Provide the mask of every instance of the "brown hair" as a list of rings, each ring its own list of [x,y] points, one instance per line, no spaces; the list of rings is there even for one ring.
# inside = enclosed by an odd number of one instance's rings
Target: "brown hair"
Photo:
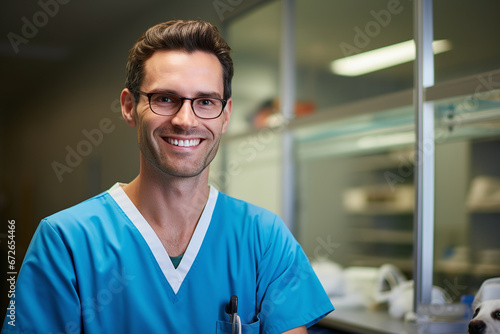
[[[195,51],[203,51],[216,55],[221,64],[223,71],[224,99],[229,99],[231,96],[231,82],[233,75],[233,64],[230,54],[231,49],[221,35],[216,27],[209,23],[201,20],[193,21],[176,20],[158,24],[148,29],[137,41],[129,52],[128,60],[126,68],[126,80],[125,85],[135,96],[138,100],[138,91],[141,85],[144,75],[144,62],[151,57],[155,51],[162,50],[181,50],[191,53]]]

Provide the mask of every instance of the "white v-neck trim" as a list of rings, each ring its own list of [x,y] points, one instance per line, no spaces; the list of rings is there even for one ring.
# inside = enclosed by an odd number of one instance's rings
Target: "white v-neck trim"
[[[142,235],[154,256],[164,275],[176,295],[195,259],[200,249],[210,223],[217,199],[219,193],[214,187],[210,186],[210,190],[209,197],[189,244],[177,269],[175,269],[171,260],[160,240],[152,228],[132,202],[120,185],[121,184],[117,183],[107,191],[124,212]]]

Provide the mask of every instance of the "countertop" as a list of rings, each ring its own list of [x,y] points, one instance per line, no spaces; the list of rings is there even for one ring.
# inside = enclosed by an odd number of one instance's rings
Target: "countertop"
[[[445,323],[441,322],[425,323],[416,324],[416,323],[407,324],[402,320],[397,319],[390,317],[386,310],[371,310],[360,308],[349,308],[347,309],[337,309],[320,321],[320,325],[327,328],[345,331],[358,334],[401,334],[428,333],[451,334],[460,333],[462,334],[467,332],[467,322],[465,321],[458,323]]]

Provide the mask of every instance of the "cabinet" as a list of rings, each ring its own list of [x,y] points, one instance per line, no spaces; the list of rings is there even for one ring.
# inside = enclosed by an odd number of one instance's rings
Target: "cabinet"
[[[498,236],[498,231],[500,227],[500,137],[496,136],[492,138],[478,139],[470,142],[470,169],[466,202],[464,206],[468,222],[466,246],[462,249],[465,267],[468,267],[470,273],[478,278],[500,277],[500,265],[498,261],[500,257],[500,242]]]
[[[352,186],[343,191],[343,206],[347,214],[346,222],[350,231],[349,235],[351,242],[348,260],[349,265],[356,266],[380,266],[386,263],[392,263],[405,272],[412,273],[413,227],[414,188],[410,170],[406,171],[407,178],[403,178],[397,170],[401,170],[401,158],[409,152],[405,150],[353,158]]]
[[[419,160],[414,150],[413,109],[410,102],[405,106],[405,93],[389,97],[387,101],[400,101],[400,105],[391,105],[384,109],[380,104],[376,111],[371,100],[356,103],[355,110],[365,110],[373,113],[348,116],[340,109],[331,109],[332,119],[304,122],[295,126],[298,194],[298,235],[301,242],[312,261],[322,240],[327,238],[338,246],[328,257],[343,266],[378,266],[391,262],[411,277],[413,266],[413,247],[414,169]],[[497,233],[500,221],[500,93],[494,89],[482,94],[471,93],[477,77],[432,88],[429,93],[435,107],[435,193],[434,284],[446,288],[450,281],[467,287],[467,293],[474,293],[484,279],[500,275],[500,267],[497,260],[500,256],[500,243]],[[491,74],[496,78],[498,71]]]
[[[414,137],[412,128],[413,114],[411,106],[379,111],[375,114],[357,116],[330,122],[320,122],[314,125],[298,127],[295,131],[297,151],[297,169],[299,193],[299,239],[313,261],[315,257],[315,252],[323,237],[338,244],[336,251],[329,254],[329,259],[344,266],[379,266],[385,263],[392,263],[410,275],[412,267],[413,223],[414,190],[413,181],[412,146]],[[372,101],[366,101],[365,107],[373,108]],[[403,93],[402,98],[412,96]]]

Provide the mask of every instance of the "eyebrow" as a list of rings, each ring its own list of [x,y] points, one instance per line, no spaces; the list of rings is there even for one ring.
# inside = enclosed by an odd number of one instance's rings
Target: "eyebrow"
[[[217,92],[197,92],[196,97],[212,97],[223,98],[222,95]]]
[[[195,93],[193,97],[189,97],[191,98],[210,97],[214,97],[222,99],[222,95],[219,93],[214,91],[210,91],[202,92],[204,91],[199,91]],[[177,92],[173,90],[168,90],[156,89],[158,90],[153,90],[148,93],[157,93],[172,94],[177,95],[182,97],[182,95]]]

